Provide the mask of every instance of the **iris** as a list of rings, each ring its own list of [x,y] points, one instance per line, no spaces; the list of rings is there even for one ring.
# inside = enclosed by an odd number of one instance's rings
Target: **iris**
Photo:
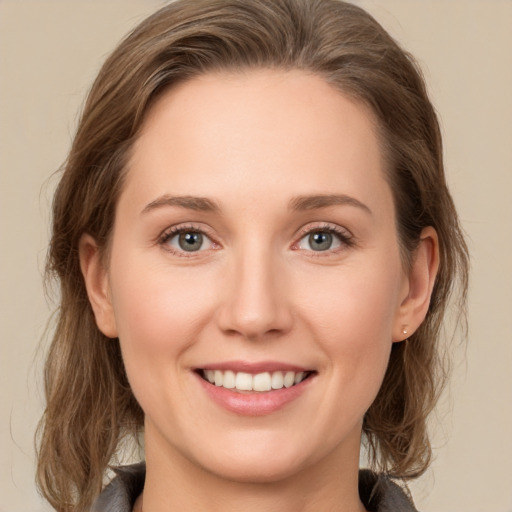
[[[184,232],[180,233],[178,242],[181,249],[189,252],[198,251],[202,247],[203,243],[203,235],[198,232]]]
[[[308,240],[310,246],[312,250],[317,251],[324,251],[330,249],[332,245],[333,239],[333,235],[328,232],[323,231],[321,232],[314,232],[309,235]]]

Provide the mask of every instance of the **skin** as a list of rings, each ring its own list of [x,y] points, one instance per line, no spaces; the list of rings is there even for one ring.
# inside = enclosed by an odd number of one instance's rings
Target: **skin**
[[[143,498],[136,506],[152,512],[181,511],[364,511],[356,490],[362,419],[381,386],[393,342],[400,342],[417,328],[426,314],[438,263],[437,236],[432,228],[425,229],[411,266],[405,269],[400,257],[392,195],[385,176],[373,115],[366,107],[345,97],[318,77],[298,71],[256,70],[237,74],[207,74],[167,91],[150,110],[129,164],[126,183],[118,203],[108,268],[104,268],[95,239],[85,234],[80,245],[82,269],[99,328],[109,337],[119,337],[130,385],[144,411],[147,475]],[[255,417],[233,414],[210,400],[194,370],[210,363],[233,360],[286,362],[316,371],[301,396],[274,413]],[[198,252],[184,252],[174,238],[163,237],[173,227],[205,232],[206,242]],[[206,198],[217,206],[215,210],[199,210],[165,202],[170,195]],[[292,201],[304,196],[331,196],[335,194],[346,199],[327,206],[315,201],[306,209],[289,208]],[[313,250],[307,233],[338,229],[329,250]]]

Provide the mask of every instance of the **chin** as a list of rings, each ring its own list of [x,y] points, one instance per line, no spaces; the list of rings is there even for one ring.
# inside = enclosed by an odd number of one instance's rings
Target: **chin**
[[[252,435],[234,435],[224,440],[212,438],[207,446],[203,446],[201,452],[191,453],[189,459],[204,470],[211,474],[228,481],[243,483],[251,483],[258,484],[279,482],[298,475],[306,469],[314,467],[318,462],[326,456],[325,447],[320,444],[308,443],[302,431],[295,434],[289,427],[286,431],[278,432],[265,431],[261,432],[252,432]]]
[[[276,458],[263,453],[258,456],[248,457],[241,454],[237,457],[214,464],[203,465],[203,468],[209,472],[224,480],[241,483],[267,484],[279,482],[287,479],[301,472],[305,465],[304,461],[292,460],[288,457],[282,457],[280,453]]]

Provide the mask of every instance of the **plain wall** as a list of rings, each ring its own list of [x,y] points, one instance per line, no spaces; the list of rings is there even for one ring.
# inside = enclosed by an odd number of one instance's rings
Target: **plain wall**
[[[429,473],[411,486],[418,508],[424,512],[512,512],[512,283],[512,32],[512,1],[506,0],[370,0],[361,2],[421,63],[442,123],[448,180],[468,238],[472,259],[472,277],[469,304],[469,338],[467,349],[458,349],[453,381],[433,422],[436,458]],[[41,384],[42,350],[37,348],[53,306],[45,300],[41,281],[48,235],[49,206],[55,181],[49,178],[65,159],[84,97],[103,59],[125,32],[162,3],[155,0],[76,0],[0,0],[0,347],[0,512],[22,512],[47,510],[35,491],[33,433],[42,409]]]

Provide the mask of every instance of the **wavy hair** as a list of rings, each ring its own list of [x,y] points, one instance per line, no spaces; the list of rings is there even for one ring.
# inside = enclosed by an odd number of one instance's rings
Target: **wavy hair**
[[[97,328],[80,269],[78,243],[84,232],[93,236],[106,256],[130,152],[148,110],[158,96],[176,84],[211,71],[232,71],[255,68],[297,69],[318,75],[338,90],[370,107],[376,116],[389,185],[394,195],[397,228],[405,265],[417,245],[422,228],[433,225],[439,237],[440,267],[425,322],[407,341],[394,344],[384,381],[376,399],[364,417],[363,431],[374,468],[399,478],[418,477],[427,467],[432,454],[425,422],[441,391],[446,373],[439,345],[441,327],[450,296],[457,291],[455,304],[463,320],[468,276],[468,253],[453,203],[445,182],[440,129],[420,71],[412,57],[404,51],[368,13],[352,4],[336,0],[178,0],[167,5],[141,23],[119,45],[104,64],[89,93],[68,158],[64,165],[53,203],[53,228],[47,263],[47,280],[60,283],[60,306],[57,313],[57,322],[45,369],[46,408],[38,430],[38,486],[45,497],[58,512],[84,512],[101,490],[104,474],[124,437],[138,434],[142,430],[143,414],[131,391],[124,369],[118,340],[107,339]]]

